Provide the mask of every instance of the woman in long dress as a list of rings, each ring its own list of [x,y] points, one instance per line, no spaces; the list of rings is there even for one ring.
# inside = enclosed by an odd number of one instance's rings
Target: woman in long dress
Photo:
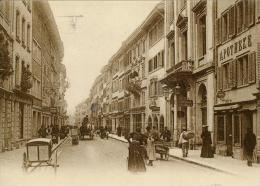
[[[153,161],[156,160],[155,147],[154,141],[155,141],[152,136],[152,134],[149,134],[147,141],[147,153],[149,161],[148,164],[149,166],[153,166]]]
[[[211,145],[212,144],[211,135],[209,131],[208,130],[208,126],[206,125],[204,126],[203,127],[203,131],[201,135],[202,141],[202,145],[201,154],[200,156],[204,158],[212,158],[214,157]]]
[[[146,170],[145,164],[142,153],[143,153],[143,151],[141,145],[143,142],[143,137],[140,129],[137,129],[136,132],[130,133],[128,138],[129,146],[128,166],[128,170],[132,172],[145,172]]]

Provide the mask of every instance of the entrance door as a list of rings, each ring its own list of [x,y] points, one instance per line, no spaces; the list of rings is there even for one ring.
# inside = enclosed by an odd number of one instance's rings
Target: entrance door
[[[232,133],[232,114],[230,113],[228,113],[226,119],[226,138],[227,152],[227,156],[231,156],[233,155],[233,151],[232,146],[233,146]]]

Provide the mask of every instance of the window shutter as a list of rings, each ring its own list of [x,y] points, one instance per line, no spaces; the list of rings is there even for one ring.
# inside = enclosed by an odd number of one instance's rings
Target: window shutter
[[[259,21],[260,19],[260,1],[258,0],[256,0],[256,11],[257,21]]]
[[[232,64],[233,72],[233,76],[232,81],[233,79],[232,86],[233,88],[236,87],[237,83],[237,67],[236,69],[237,65],[237,60],[233,60]]]
[[[247,64],[249,64],[248,61],[248,55],[244,57],[243,58],[243,82],[242,80],[243,85],[248,83],[248,70],[250,65]]]
[[[215,29],[216,33],[216,37],[215,35],[216,39],[215,37],[216,41],[216,45],[220,45],[221,43],[221,18],[218,18],[216,21]]]
[[[234,28],[236,28],[235,25],[236,27],[235,22],[235,6],[232,6],[229,10],[229,37],[233,37],[235,34],[236,29]]]
[[[222,67],[218,67],[217,70],[217,78],[218,86],[218,90],[222,90],[223,88],[223,80]]]
[[[228,65],[229,75],[229,77],[228,88],[232,88],[233,86],[233,61],[230,61]]]
[[[153,96],[152,95],[152,83],[150,81],[149,90],[149,97]]]
[[[242,73],[244,72],[241,72],[241,66],[243,62],[240,58],[238,61],[237,59],[237,75],[238,73],[237,80],[237,84],[238,86],[242,85],[242,80],[243,74]]]
[[[160,68],[162,65],[162,59],[161,61],[162,57],[161,59],[161,53],[160,51],[157,55],[158,65]]]
[[[256,57],[255,52],[253,52],[249,54],[248,61],[248,82],[250,83],[254,83],[256,78]]]
[[[162,67],[164,67],[164,50],[162,50],[161,53],[162,63]]]
[[[247,16],[248,20],[247,19],[248,27],[249,27],[253,25],[255,21],[255,0],[248,0],[248,9],[247,14],[248,12]]]

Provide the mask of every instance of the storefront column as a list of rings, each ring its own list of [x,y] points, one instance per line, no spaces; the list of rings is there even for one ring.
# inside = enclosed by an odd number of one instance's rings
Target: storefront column
[[[134,123],[133,118],[133,114],[130,114],[130,133],[133,132],[133,121]]]
[[[188,106],[187,109],[187,129],[189,132],[192,128],[191,124],[192,124],[191,120],[192,116],[191,117],[192,111],[192,110],[190,106]],[[187,91],[187,99],[190,100],[191,100],[191,94],[190,87]]]
[[[177,96],[175,93],[174,98],[174,127],[173,131],[174,129],[174,133],[173,140],[175,145],[177,146],[178,144],[178,135],[177,131],[178,125],[178,114],[177,116],[178,109]]]

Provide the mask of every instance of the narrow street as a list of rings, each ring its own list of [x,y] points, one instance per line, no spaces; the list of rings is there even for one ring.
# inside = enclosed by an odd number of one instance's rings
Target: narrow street
[[[173,185],[173,183],[178,183],[178,185],[188,186],[191,185],[202,186],[217,185],[222,186],[226,185],[231,186],[245,185],[245,179],[212,170],[170,158],[170,161],[159,160],[155,162],[153,167],[147,167],[146,173],[136,173],[134,174],[127,171],[127,165],[126,160],[128,152],[128,145],[124,143],[111,139],[107,140],[101,140],[98,136],[93,141],[89,140],[80,141],[79,145],[72,146],[70,142],[64,145],[61,152],[59,154],[59,166],[55,175],[54,167],[44,167],[38,168],[29,173],[23,173],[19,167],[13,167],[15,171],[16,179],[11,179],[10,170],[0,173],[0,182],[1,186],[9,185],[13,185],[17,186],[22,185],[63,185],[73,185],[77,186],[84,185],[125,185],[142,185],[157,186],[161,184],[166,185]],[[13,166],[7,165],[10,169]],[[18,163],[15,165],[20,165],[23,163]]]

